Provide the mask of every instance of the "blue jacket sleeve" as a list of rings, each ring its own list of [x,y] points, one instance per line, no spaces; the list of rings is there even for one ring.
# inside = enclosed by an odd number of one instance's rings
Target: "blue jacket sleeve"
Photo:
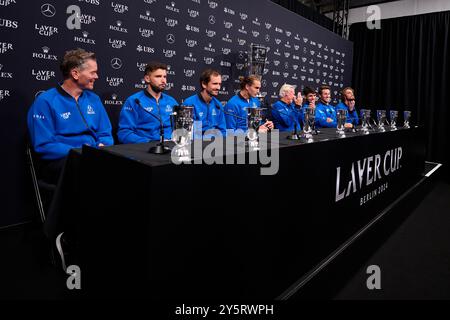
[[[100,121],[98,130],[96,133],[98,138],[98,142],[101,143],[106,146],[109,146],[114,144],[114,140],[112,136],[112,127],[110,122],[109,117],[105,109],[101,103],[100,106]]]
[[[284,128],[288,128],[291,126],[292,122],[292,120],[290,116],[283,110],[280,111],[278,107],[275,104],[272,109],[272,116],[274,120],[275,123],[279,122],[278,123]]]
[[[48,101],[38,96],[28,112],[28,127],[32,146],[35,152],[41,155],[42,158],[48,160],[53,160],[60,159],[66,156],[73,147],[67,144],[56,141],[55,136],[55,130],[53,122],[53,114],[51,111]]]
[[[227,129],[229,129],[236,130],[238,127],[237,119],[236,118],[232,116],[233,115],[237,115],[237,106],[233,103],[229,101],[225,106],[224,109],[228,114],[226,114],[225,115],[226,125]],[[228,115],[230,114],[233,114],[231,115]]]
[[[138,114],[137,116],[137,111],[132,104],[128,98],[123,107],[120,114],[119,121],[118,137],[120,142],[125,144],[138,143],[145,143],[150,140],[146,138],[136,134],[137,120]]]
[[[316,113],[315,120],[319,127],[332,128],[337,126],[336,119],[335,117],[330,117],[334,120],[331,122],[327,122],[327,120],[328,116],[327,116],[326,112],[323,107],[319,105],[319,106],[316,107]]]

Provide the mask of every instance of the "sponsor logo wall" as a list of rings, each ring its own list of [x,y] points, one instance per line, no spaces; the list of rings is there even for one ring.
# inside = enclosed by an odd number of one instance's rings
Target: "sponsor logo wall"
[[[262,92],[274,100],[282,83],[294,84],[302,88],[306,85],[316,88],[322,84],[330,85],[335,96],[342,87],[351,84],[352,62],[352,44],[327,30],[269,1],[253,0],[240,1],[224,0],[64,0],[0,0],[0,112],[11,119],[3,129],[9,133],[11,128],[25,128],[27,110],[38,93],[53,87],[62,80],[59,70],[59,62],[66,50],[78,47],[96,52],[99,65],[99,78],[95,86],[95,92],[100,95],[115,127],[121,107],[128,96],[145,87],[143,72],[147,61],[158,60],[169,64],[167,91],[180,102],[199,90],[198,78],[205,67],[217,68],[223,73],[223,86],[218,99],[226,102],[238,88],[238,77],[245,74],[245,65],[250,43],[269,46],[268,63],[264,73]],[[8,135],[9,145],[15,145],[19,158],[19,151],[23,149],[23,136]]]
[[[344,85],[349,85],[351,81],[352,44],[326,30],[268,1],[251,0],[247,1],[179,0],[123,0],[119,2],[107,0],[49,1],[6,0],[1,2],[0,32],[10,34],[9,41],[0,41],[0,56],[15,56],[24,63],[3,63],[0,79],[12,80],[11,86],[18,85],[17,81],[13,85],[14,75],[27,81],[30,91],[26,102],[31,103],[36,92],[47,89],[61,80],[57,64],[66,49],[80,47],[96,52],[98,57],[100,78],[95,89],[109,106],[120,106],[124,99],[133,92],[144,87],[142,72],[147,61],[161,60],[170,66],[168,92],[181,101],[199,89],[198,80],[201,70],[207,67],[218,68],[223,74],[223,87],[219,98],[225,101],[237,91],[239,75],[245,74],[247,54],[251,43],[269,46],[268,63],[264,73],[262,92],[275,99],[279,88],[283,83],[297,84],[301,89],[306,85],[316,88],[322,84],[330,85],[335,96]]]

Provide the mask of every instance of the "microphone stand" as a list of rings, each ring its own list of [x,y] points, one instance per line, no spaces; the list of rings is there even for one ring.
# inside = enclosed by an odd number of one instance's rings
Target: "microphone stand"
[[[169,147],[165,145],[164,132],[164,127],[163,122],[161,116],[157,116],[151,112],[147,111],[141,104],[139,99],[135,99],[136,104],[141,107],[144,111],[159,120],[160,124],[160,142],[155,146],[150,148],[148,152],[150,153],[157,154],[165,154],[171,151]]]

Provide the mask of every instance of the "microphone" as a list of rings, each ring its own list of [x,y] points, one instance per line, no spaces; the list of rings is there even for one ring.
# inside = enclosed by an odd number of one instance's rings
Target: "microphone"
[[[169,147],[165,146],[164,135],[164,127],[162,119],[160,115],[158,116],[147,110],[142,106],[140,101],[137,97],[134,101],[140,108],[157,119],[159,121],[160,125],[160,141],[156,146],[149,149],[149,153],[160,154],[164,154],[170,152],[171,150]]]

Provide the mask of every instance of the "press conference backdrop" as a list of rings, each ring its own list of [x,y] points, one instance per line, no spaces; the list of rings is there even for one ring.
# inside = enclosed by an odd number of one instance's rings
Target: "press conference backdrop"
[[[117,1],[95,0],[0,0],[0,112],[2,121],[1,134],[4,150],[0,165],[1,177],[1,203],[0,226],[23,222],[30,218],[30,205],[33,201],[24,154],[26,131],[26,112],[37,94],[54,86],[62,80],[59,70],[59,62],[66,50],[78,47],[97,53],[99,68],[99,77],[94,89],[101,97],[115,127],[125,97],[145,87],[143,72],[147,61],[158,60],[169,64],[167,92],[180,102],[200,89],[198,79],[203,68],[212,67],[221,71],[223,84],[219,99],[226,102],[238,88],[238,77],[245,74],[247,54],[252,43],[269,47],[268,60],[262,83],[262,93],[275,100],[280,86],[285,83],[294,84],[301,88],[307,85],[316,88],[322,84],[330,85],[335,98],[342,87],[351,84],[352,64],[352,43],[305,19],[267,0],[222,1],[202,0],[125,0]]]

